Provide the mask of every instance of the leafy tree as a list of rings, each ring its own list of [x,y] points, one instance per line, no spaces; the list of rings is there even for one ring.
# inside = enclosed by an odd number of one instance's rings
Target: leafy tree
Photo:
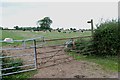
[[[58,32],[61,32],[61,30],[58,30]]]
[[[0,27],[0,30],[3,30],[3,27]]]
[[[60,30],[58,27],[56,30]]]
[[[53,21],[48,17],[46,17],[42,19],[37,21],[37,23],[41,30],[46,30],[44,31],[49,30],[51,29],[50,26],[51,25]]]
[[[17,30],[19,30],[19,27],[17,26],[13,27]]]
[[[27,29],[23,28],[21,29],[24,31]]]
[[[76,28],[72,29],[75,30],[76,30]]]
[[[70,28],[71,31],[74,29]]]

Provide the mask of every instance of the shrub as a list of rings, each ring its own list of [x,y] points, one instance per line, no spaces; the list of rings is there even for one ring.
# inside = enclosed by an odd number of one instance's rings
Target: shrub
[[[94,44],[93,42],[93,47],[92,47],[95,52],[91,54],[93,54],[101,56],[112,55],[110,56],[114,55],[118,55],[117,54],[118,47],[120,43],[120,38],[118,36],[119,32],[118,34],[118,22],[115,20],[110,20],[112,21],[108,20],[110,21],[105,21],[105,22],[100,24],[100,25],[97,26],[97,28],[94,33],[93,38]]]
[[[84,50],[86,46],[86,41],[82,38],[81,38],[77,40],[76,43],[76,50]]]
[[[88,39],[82,38],[78,39],[77,39],[76,43],[75,41],[76,50],[78,50],[80,54],[90,55],[89,51],[91,51],[91,48],[92,44],[91,39],[86,38]]]
[[[61,32],[61,30],[58,30],[58,32]]]

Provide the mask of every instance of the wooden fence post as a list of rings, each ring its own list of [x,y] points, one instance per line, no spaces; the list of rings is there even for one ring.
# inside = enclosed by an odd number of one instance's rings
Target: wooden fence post
[[[75,42],[73,38],[72,39],[72,45],[73,43],[72,49],[75,49]]]
[[[2,58],[1,58],[0,58],[0,80],[2,79]],[[0,56],[1,57],[3,56],[1,54]]]

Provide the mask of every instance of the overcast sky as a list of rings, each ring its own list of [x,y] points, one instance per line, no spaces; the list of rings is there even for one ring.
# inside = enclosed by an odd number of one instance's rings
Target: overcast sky
[[[1,18],[2,16],[2,24],[0,24],[0,26],[4,27],[13,28],[15,26],[36,26],[37,19],[38,20],[39,20],[47,16],[48,17],[50,17],[53,22],[51,26],[53,28],[73,28],[81,29],[86,28],[90,28],[90,24],[87,23],[88,20],[93,19],[94,21],[94,26],[95,28],[95,24],[100,23],[101,18],[105,19],[103,20],[110,19],[116,19],[118,16],[118,3],[116,2],[2,2],[2,4],[0,4],[0,9],[2,9],[2,15],[0,15]]]

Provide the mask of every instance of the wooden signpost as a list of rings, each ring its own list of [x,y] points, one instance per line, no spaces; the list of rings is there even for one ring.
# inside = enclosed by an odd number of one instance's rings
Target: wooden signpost
[[[87,23],[91,23],[91,32],[93,37],[93,19],[89,20],[91,21],[87,21]]]

